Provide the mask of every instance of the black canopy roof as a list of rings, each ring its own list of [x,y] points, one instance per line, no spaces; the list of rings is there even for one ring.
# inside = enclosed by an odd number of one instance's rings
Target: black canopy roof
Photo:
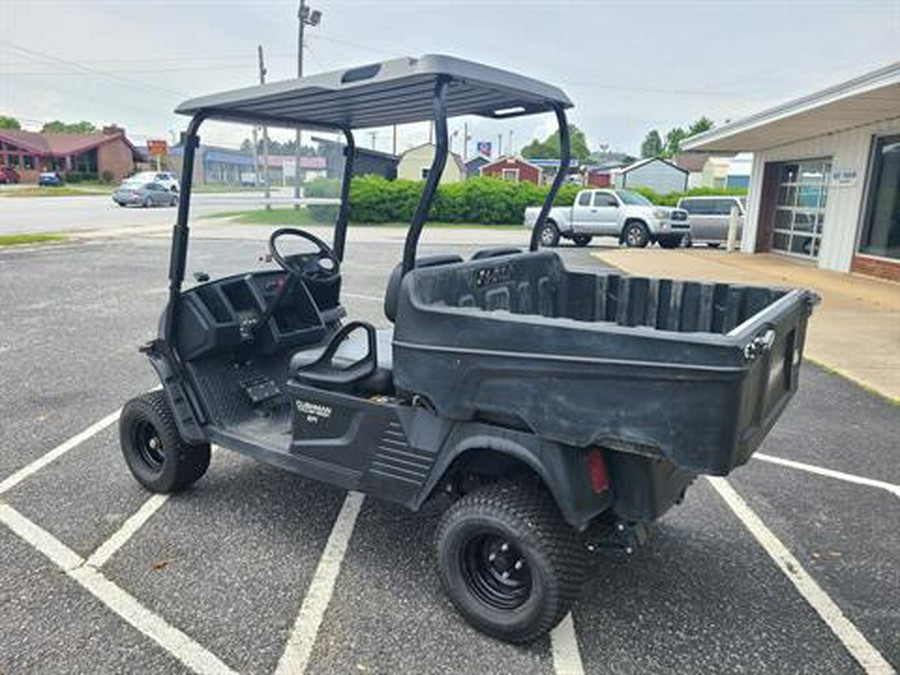
[[[474,115],[499,119],[571,107],[572,103],[559,88],[517,74],[449,56],[427,55],[418,58],[401,58],[354,68],[239,89],[192,99],[183,103],[176,109],[177,113],[192,115],[202,112],[211,118],[237,121],[254,119],[313,128],[364,128],[423,121],[433,119],[433,100],[436,82],[442,77],[449,81],[447,100],[447,116]]]

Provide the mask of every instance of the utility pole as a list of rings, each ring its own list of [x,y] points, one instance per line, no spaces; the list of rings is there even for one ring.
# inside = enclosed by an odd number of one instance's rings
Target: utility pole
[[[270,196],[269,171],[269,143],[267,126],[263,125],[263,132],[264,189],[265,201],[265,206],[266,210],[271,210]],[[258,44],[258,55],[260,84],[265,84],[266,70],[264,63],[263,46]]]
[[[397,126],[398,125],[394,124],[392,130],[392,153],[395,157],[397,154]]]
[[[369,132],[369,133],[371,141],[371,147],[374,151],[376,148],[376,139],[377,133],[374,131]]]
[[[497,156],[499,158],[503,156],[502,151],[502,142],[503,136],[501,132],[500,134],[498,134]]]
[[[509,133],[508,153],[511,157],[514,153],[513,146],[513,130],[511,129],[510,128]]]
[[[317,10],[313,10],[306,4],[306,0],[300,0],[298,15],[298,50],[297,73],[298,78],[303,78],[303,65],[304,31],[306,25],[315,26],[319,24],[321,20],[322,13]],[[300,178],[299,174],[300,168],[301,147],[302,137],[300,128],[296,130],[295,177],[294,196],[295,200],[294,209],[299,210],[300,188]]]
[[[463,138],[463,151],[462,155],[464,165],[468,160],[468,142],[469,138],[468,129],[468,123],[466,122],[464,123]]]
[[[259,188],[260,182],[258,136],[258,128],[256,124],[254,124],[252,130],[253,156],[255,180],[255,186]]]

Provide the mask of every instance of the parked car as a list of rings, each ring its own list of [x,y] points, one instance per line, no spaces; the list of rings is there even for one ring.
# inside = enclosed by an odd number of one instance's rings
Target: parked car
[[[704,242],[711,246],[716,246],[726,241],[731,210],[734,206],[738,208],[738,223],[736,240],[740,241],[745,218],[746,206],[745,197],[731,196],[694,196],[681,198],[678,203],[678,207],[689,213],[692,227],[692,237],[695,242]]]
[[[0,184],[15,183],[19,183],[20,177],[17,171],[12,167],[7,166],[5,167],[0,167]]]
[[[57,187],[64,184],[63,180],[57,172],[44,172],[39,174],[38,183],[39,186]]]
[[[179,199],[178,195],[165,187],[160,183],[129,180],[122,183],[112,196],[113,200],[122,207],[129,206],[140,206],[146,208],[153,206],[176,206]]]
[[[127,180],[145,183],[156,183],[162,185],[167,190],[175,193],[179,192],[179,184],[173,173],[164,171],[151,171],[147,172],[141,172],[136,174]]]
[[[541,246],[555,247],[561,238],[572,239],[577,246],[586,246],[594,236],[616,236],[629,247],[645,247],[654,241],[664,248],[674,248],[680,245],[689,245],[691,238],[691,223],[687,212],[681,209],[657,206],[638,193],[629,190],[587,189],[579,192],[572,207],[552,207],[540,233]],[[530,228],[534,226],[540,211],[540,207],[530,207],[525,210],[524,225]]]

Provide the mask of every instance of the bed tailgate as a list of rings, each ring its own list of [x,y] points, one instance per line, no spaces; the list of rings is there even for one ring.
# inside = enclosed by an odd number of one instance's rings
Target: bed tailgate
[[[747,461],[780,416],[786,405],[797,389],[808,320],[819,299],[814,293],[804,290],[793,290],[729,332],[727,336],[738,343],[749,366],[743,387],[737,439],[738,464]]]

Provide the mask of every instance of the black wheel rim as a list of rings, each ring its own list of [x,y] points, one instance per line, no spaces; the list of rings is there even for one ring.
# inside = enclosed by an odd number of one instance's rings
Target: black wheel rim
[[[165,459],[161,441],[157,432],[154,426],[148,422],[144,421],[140,421],[135,424],[132,432],[132,439],[134,446],[143,462],[154,471],[159,471],[162,469]]]
[[[487,532],[472,536],[462,547],[460,553],[460,562],[465,582],[472,594],[482,603],[493,609],[504,611],[512,611],[523,605],[531,595],[532,587],[532,574],[525,557],[514,543],[499,534]]]

